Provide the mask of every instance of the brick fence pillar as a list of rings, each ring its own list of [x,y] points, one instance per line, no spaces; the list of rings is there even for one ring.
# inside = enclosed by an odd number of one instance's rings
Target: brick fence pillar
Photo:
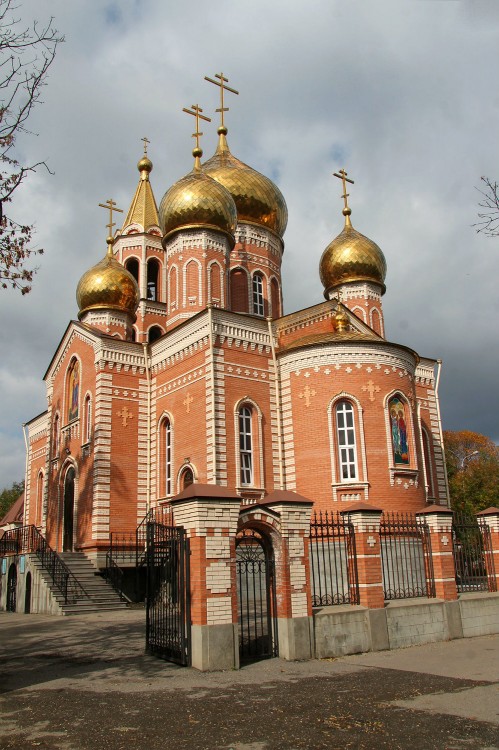
[[[313,658],[314,651],[309,544],[311,514],[313,502],[291,491],[276,490],[267,496],[260,505],[279,515],[280,522],[281,544],[279,552],[276,556],[277,613],[278,626],[279,656],[289,660],[308,659]]]
[[[487,575],[489,581],[489,585],[495,586],[491,591],[499,591],[499,508],[495,507],[491,507],[478,513],[477,516],[485,521],[489,529],[492,553],[485,556]]]
[[[190,541],[191,646],[191,666],[203,671],[239,668],[239,659],[237,620],[237,595],[235,571],[235,542],[240,506],[240,497],[226,488],[214,485],[193,484],[171,501],[176,526],[183,526]]]
[[[360,605],[373,609],[384,607],[384,596],[382,566],[380,542],[380,522],[382,510],[366,504],[358,504],[340,512],[347,515],[355,530],[355,545],[357,565]]]
[[[457,592],[455,567],[453,554],[452,523],[453,511],[444,506],[432,505],[425,508],[415,515],[428,525],[430,531],[431,547],[435,585],[435,592],[436,598],[452,601],[458,598]]]

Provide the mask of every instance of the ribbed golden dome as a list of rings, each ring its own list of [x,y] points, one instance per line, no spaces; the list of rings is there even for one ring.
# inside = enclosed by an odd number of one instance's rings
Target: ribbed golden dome
[[[235,202],[239,221],[254,223],[272,230],[282,238],[287,225],[288,215],[286,203],[282,194],[276,185],[268,178],[242,162],[232,155],[229,149],[226,138],[227,130],[224,125],[218,128],[219,142],[216,152],[203,166],[203,171],[226,187],[231,194]]]
[[[83,274],[78,284],[76,294],[79,311],[79,320],[88,310],[115,310],[128,313],[134,316],[139,303],[139,291],[138,286],[134,278],[112,254],[112,243],[108,247],[108,252],[104,259]]]
[[[328,246],[323,253],[320,262],[320,277],[327,297],[330,290],[344,283],[360,281],[374,282],[381,285],[383,294],[385,291],[386,261],[382,251],[376,243],[369,239],[353,228],[350,219],[350,209],[348,208],[343,210],[345,215],[345,226],[343,230]]]
[[[221,184],[204,173],[200,167],[199,156],[195,154],[196,159],[193,171],[174,184],[164,195],[161,202],[159,212],[160,225],[164,234],[163,243],[172,233],[181,229],[198,228],[210,229],[223,232],[228,235],[233,245],[234,233],[237,221],[237,215],[235,203],[229,191]]]

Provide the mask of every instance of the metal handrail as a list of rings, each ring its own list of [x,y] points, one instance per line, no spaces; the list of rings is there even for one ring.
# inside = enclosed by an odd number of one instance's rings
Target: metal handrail
[[[64,598],[64,604],[72,604],[81,598],[91,598],[56,551],[54,551],[35,525],[29,525],[6,531],[0,540],[0,556],[7,556],[25,554],[36,554],[41,563],[44,570],[48,572],[54,585]]]

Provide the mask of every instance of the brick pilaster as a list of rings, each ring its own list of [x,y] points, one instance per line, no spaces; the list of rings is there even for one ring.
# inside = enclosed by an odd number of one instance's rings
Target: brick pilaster
[[[456,574],[453,553],[452,530],[452,521],[453,511],[443,506],[433,505],[425,508],[416,515],[428,525],[430,532],[431,546],[436,597],[445,600],[457,600]]]
[[[371,609],[384,608],[384,596],[380,538],[380,522],[382,511],[367,504],[359,504],[343,511],[342,514],[347,514],[350,521],[354,525],[355,535],[355,544],[360,604]]]

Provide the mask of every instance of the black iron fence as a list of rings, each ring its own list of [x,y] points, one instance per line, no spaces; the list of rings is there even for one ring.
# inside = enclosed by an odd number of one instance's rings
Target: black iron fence
[[[458,592],[488,591],[493,592],[497,590],[490,530],[484,518],[471,515],[456,511],[453,518],[452,527],[453,551],[456,574],[456,583]]]
[[[55,587],[64,598],[64,604],[70,604],[74,603],[79,599],[89,598],[86,592],[56,551],[52,549],[35,525],[30,525],[6,531],[0,541],[0,557],[25,554],[36,554],[43,568],[50,576]]]
[[[384,595],[386,600],[400,599],[418,597],[435,597],[435,585],[431,549],[431,542],[429,529],[426,523],[417,517],[406,514],[386,513],[381,517],[380,528],[380,540]]]
[[[312,517],[310,532],[310,559],[312,594],[312,603],[314,607],[332,605],[359,603],[359,593],[354,529],[352,524],[339,513],[327,512],[320,512]]]

